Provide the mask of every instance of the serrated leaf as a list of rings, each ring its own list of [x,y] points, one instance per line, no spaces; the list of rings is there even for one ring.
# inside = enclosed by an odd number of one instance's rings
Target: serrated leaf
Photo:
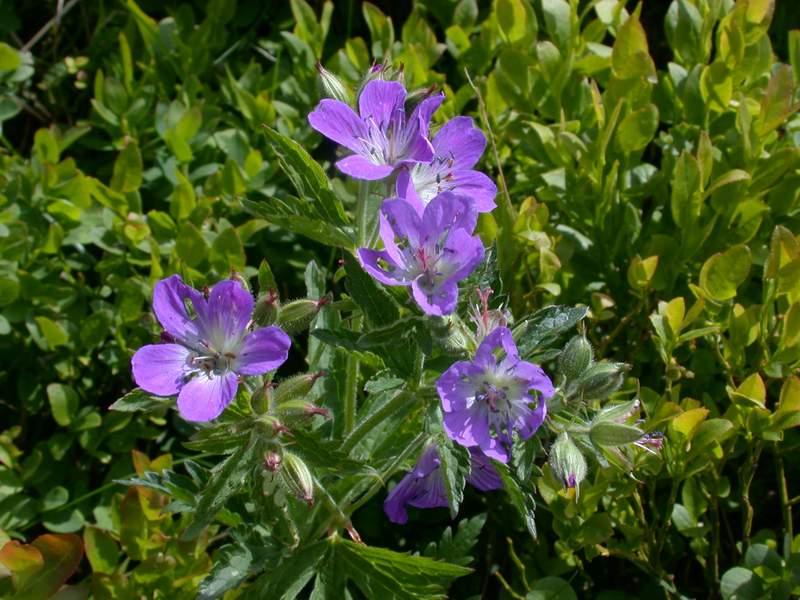
[[[351,255],[347,255],[344,260],[344,268],[347,275],[346,286],[352,298],[362,309],[367,320],[372,327],[384,327],[395,323],[399,317],[399,309],[394,299],[373,280],[362,268],[355,258]]]
[[[588,307],[571,307],[559,305],[552,305],[539,310],[514,329],[514,337],[517,343],[521,357],[527,358],[537,351],[545,349],[556,342],[560,336],[572,328],[585,317],[588,311]]]
[[[419,598],[445,599],[447,590],[453,580],[471,573],[471,569],[423,557],[399,553],[386,549],[361,545],[345,540],[337,540],[337,559],[349,577],[367,598],[377,598],[381,597],[412,600]]]
[[[440,468],[451,517],[453,520],[457,516],[460,505],[463,499],[465,484],[471,468],[471,460],[469,450],[465,447],[454,443],[443,435],[437,439],[437,450],[440,460]]]
[[[198,498],[197,505],[192,521],[182,535],[183,540],[193,540],[201,533],[202,529],[212,521],[227,499],[237,492],[245,482],[245,477],[257,459],[257,449],[260,445],[258,441],[258,433],[254,430],[249,442],[212,469],[211,476],[206,486],[201,492]]]

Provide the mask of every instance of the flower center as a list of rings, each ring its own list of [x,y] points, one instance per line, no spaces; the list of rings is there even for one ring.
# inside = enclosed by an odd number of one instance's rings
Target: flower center
[[[508,387],[499,388],[488,382],[484,382],[476,396],[476,400],[486,404],[492,413],[504,412],[508,408],[507,395]]]
[[[203,372],[209,377],[225,375],[223,374],[233,370],[233,364],[236,359],[236,355],[230,352],[220,353],[212,351],[206,354],[202,354],[192,353],[188,360],[192,373]]]

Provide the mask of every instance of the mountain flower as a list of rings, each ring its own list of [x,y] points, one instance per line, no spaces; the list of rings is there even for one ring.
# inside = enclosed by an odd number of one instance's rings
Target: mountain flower
[[[370,180],[379,180],[388,176],[398,167],[419,162],[430,162],[434,156],[433,148],[427,138],[431,117],[444,99],[443,93],[431,95],[424,99],[407,115],[405,105],[407,93],[401,82],[377,80],[368,81],[358,99],[359,115],[349,105],[339,100],[324,98],[308,116],[309,123],[316,131],[355,153],[338,161],[336,165],[342,172],[357,179]]]
[[[391,491],[384,502],[384,511],[392,522],[400,524],[406,523],[408,518],[406,507],[425,508],[447,507],[448,503],[438,453],[434,445],[429,445],[415,466]],[[502,480],[487,458],[476,449],[470,449],[471,459],[471,472],[466,481],[481,491],[487,491],[502,488]]]
[[[467,447],[477,447],[489,457],[504,462],[508,462],[513,430],[517,432],[522,440],[528,439],[537,431],[546,416],[546,402],[554,393],[552,382],[540,366],[520,360],[510,329],[499,326],[485,337],[478,348],[474,360],[455,362],[436,382],[444,414],[444,427],[450,438]]]
[[[397,192],[399,196],[413,203],[420,212],[435,196],[444,191],[449,191],[470,197],[474,201],[477,212],[489,212],[495,208],[496,185],[487,175],[473,169],[483,152],[487,141],[481,130],[475,127],[471,118],[460,116],[449,120],[438,132],[433,139],[432,144],[434,156],[431,161],[412,164],[398,174],[397,183]]]
[[[206,299],[202,293],[183,283],[179,275],[174,275],[159,282],[154,288],[153,309],[170,342],[143,346],[132,357],[132,369],[135,382],[147,392],[160,396],[178,395],[177,406],[181,416],[188,421],[208,421],[219,416],[236,395],[239,376],[259,375],[277,368],[286,360],[291,340],[279,327],[270,327],[248,331],[254,304],[252,296],[237,281],[227,280],[217,282]]]
[[[384,250],[359,248],[358,256],[365,270],[383,284],[409,287],[416,302],[426,314],[440,316],[452,313],[456,305],[458,294],[458,282],[468,276],[483,259],[484,249],[479,237],[472,235],[477,218],[473,205],[468,198],[445,192],[432,200],[420,216],[409,202],[401,199],[388,199],[383,202],[380,213],[380,236],[384,245]]]

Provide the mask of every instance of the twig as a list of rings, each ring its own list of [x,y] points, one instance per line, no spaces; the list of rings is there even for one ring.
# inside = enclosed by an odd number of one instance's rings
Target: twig
[[[43,36],[47,34],[52,27],[59,24],[61,20],[80,0],[71,0],[62,7],[63,0],[59,0],[59,1],[56,13],[51,19],[46,22],[44,26],[31,37],[21,48],[22,51],[29,51]]]
[[[479,105],[479,110],[483,124],[487,131],[493,154],[498,171],[499,180],[501,185],[502,195],[504,199],[504,215],[508,221],[508,225],[513,225],[516,218],[516,212],[511,199],[504,174],[491,125],[489,121],[488,114],[484,100],[480,91],[471,79],[468,69],[465,67],[464,72],[469,83],[477,97]]]

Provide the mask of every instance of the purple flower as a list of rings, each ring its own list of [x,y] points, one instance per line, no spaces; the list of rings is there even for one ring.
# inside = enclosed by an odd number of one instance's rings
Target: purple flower
[[[367,272],[379,281],[387,285],[410,286],[415,301],[426,314],[440,316],[452,313],[455,308],[458,295],[458,282],[468,276],[482,260],[484,251],[480,237],[471,235],[478,219],[473,204],[468,198],[445,191],[432,200],[420,216],[408,201],[400,199],[388,199],[383,202],[380,213],[380,234],[385,250],[358,249],[359,259]]]
[[[504,462],[508,461],[512,433],[515,429],[523,440],[530,438],[543,422],[546,414],[546,400],[554,394],[552,382],[540,366],[520,360],[510,329],[500,326],[485,337],[478,349],[473,361],[460,361],[453,364],[436,382],[443,409],[445,429],[451,439],[467,447],[478,447],[489,457]],[[532,391],[539,393],[534,398]]]
[[[202,293],[183,283],[179,275],[174,275],[159,282],[154,288],[153,311],[172,342],[142,346],[132,357],[133,380],[145,391],[160,396],[178,395],[177,406],[182,418],[192,421],[206,421],[216,418],[235,397],[238,385],[238,375],[259,375],[275,369],[286,360],[291,340],[279,327],[268,327],[248,332],[254,302],[252,296],[237,281],[225,280],[217,283],[205,299]],[[196,315],[190,316],[189,307]]]
[[[426,508],[447,507],[448,503],[440,465],[440,459],[435,446],[431,445],[425,450],[415,467],[391,490],[384,503],[384,511],[392,522],[400,524],[406,523],[408,518],[406,507]],[[470,449],[471,459],[471,472],[466,481],[481,491],[488,491],[502,488],[502,480],[487,458],[478,449]]]
[[[323,99],[308,116],[310,126],[327,137],[355,153],[340,160],[335,165],[344,173],[358,179],[377,180],[387,177],[399,166],[432,160],[434,156],[433,148],[427,138],[430,119],[445,97],[441,93],[429,96],[420,102],[408,118],[405,111],[406,91],[400,82],[377,80],[372,80],[365,85],[358,99],[359,115],[347,104],[338,100]]]
[[[429,201],[443,191],[450,191],[468,196],[474,200],[477,212],[489,212],[495,208],[496,185],[487,175],[473,169],[483,152],[486,144],[486,140],[481,130],[475,127],[471,118],[461,116],[449,120],[438,132],[432,142],[434,154],[432,161],[410,165],[398,174],[397,183],[397,194],[416,205],[420,212]]]

